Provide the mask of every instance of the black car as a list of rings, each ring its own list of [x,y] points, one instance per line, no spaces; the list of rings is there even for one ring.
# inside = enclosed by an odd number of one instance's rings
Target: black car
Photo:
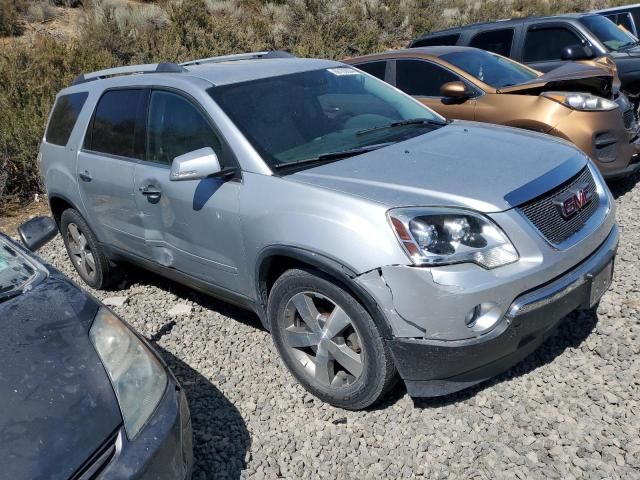
[[[594,13],[542,17],[532,17],[470,25],[437,32],[430,32],[412,41],[409,47],[419,47],[437,45],[450,45],[469,46],[491,51],[510,58],[543,72],[548,72],[568,61],[589,60],[602,57],[615,64],[620,78],[622,91],[632,99],[637,107],[640,102],[640,45],[635,37],[621,29],[609,19]]]
[[[129,478],[182,479],[191,477],[192,455],[191,420],[185,395],[180,385],[159,356],[145,340],[114,314],[56,270],[45,264],[4,235],[0,234],[0,459],[1,477],[9,479],[104,479]],[[20,231],[27,247],[34,250],[56,234],[56,226],[51,218],[41,217],[24,224]]]

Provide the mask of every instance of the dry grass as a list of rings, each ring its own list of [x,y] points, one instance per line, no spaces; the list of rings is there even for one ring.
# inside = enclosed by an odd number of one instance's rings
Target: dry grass
[[[155,1],[111,0],[85,0],[82,8],[68,9],[59,5],[77,6],[77,0],[0,0],[0,36],[24,34],[19,40],[0,38],[0,149],[0,170],[6,178],[0,178],[0,203],[9,199],[29,198],[41,188],[34,165],[38,146],[55,93],[81,72],[135,62],[172,61],[245,51],[272,49],[290,50],[297,55],[340,58],[404,46],[413,37],[425,32],[464,23],[510,17],[578,11],[627,2],[600,0],[274,0],[163,0]]]

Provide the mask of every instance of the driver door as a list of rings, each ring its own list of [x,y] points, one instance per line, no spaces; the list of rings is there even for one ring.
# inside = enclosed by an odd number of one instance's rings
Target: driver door
[[[440,92],[440,87],[446,83],[456,81],[466,82],[462,78],[450,71],[430,61],[419,59],[397,59],[396,63],[394,83],[396,87],[412,96],[441,115],[448,119],[474,120],[477,101],[473,98],[457,100],[444,98]]]
[[[170,181],[170,169],[173,158],[206,147],[212,147],[223,167],[231,161],[229,153],[222,143],[206,113],[192,100],[179,92],[164,90],[153,90],[150,97],[147,140],[147,157],[136,166],[134,180],[136,201],[143,221],[147,255],[162,266],[173,268],[191,276],[228,289],[237,290],[237,274],[243,254],[238,215],[238,203],[241,181],[211,177],[197,180]]]

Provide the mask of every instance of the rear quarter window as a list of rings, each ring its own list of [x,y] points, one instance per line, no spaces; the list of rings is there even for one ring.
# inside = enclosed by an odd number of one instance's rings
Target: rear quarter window
[[[386,61],[375,61],[371,62],[363,63],[355,65],[355,67],[380,79],[385,81]]]
[[[413,48],[429,46],[451,46],[456,45],[460,36],[459,34],[453,34],[451,35],[444,35],[429,37],[415,41],[413,45],[410,46]]]
[[[76,93],[65,95],[59,97],[53,109],[49,123],[45,135],[45,142],[53,144],[63,146],[67,144],[72,131],[88,96],[87,92]]]

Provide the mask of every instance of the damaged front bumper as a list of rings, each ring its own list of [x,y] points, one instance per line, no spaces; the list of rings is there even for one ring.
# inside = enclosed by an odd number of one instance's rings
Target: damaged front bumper
[[[566,315],[579,308],[587,308],[597,302],[608,286],[619,235],[618,228],[614,224],[604,240],[578,264],[533,289],[526,289],[514,294],[514,289],[520,288],[521,283],[501,277],[502,288],[490,284],[478,285],[468,291],[457,291],[453,285],[444,288],[439,297],[425,294],[415,276],[413,286],[406,275],[425,275],[424,269],[394,267],[378,272],[382,279],[395,273],[405,275],[402,292],[372,281],[373,275],[361,277],[360,281],[379,301],[384,301],[387,306],[384,310],[390,323],[394,326],[394,336],[388,340],[399,374],[403,379],[411,396],[425,397],[446,395],[484,381],[506,370],[534,351],[555,329]],[[458,327],[451,327],[452,321],[438,322],[436,316],[444,314],[449,310],[459,317],[469,304],[482,301],[489,297],[501,310],[500,318],[488,332],[481,335],[463,335],[464,323],[458,322]],[[412,300],[420,306],[425,323],[409,317],[417,311],[409,311]],[[398,280],[389,278],[385,282],[392,284]],[[430,325],[437,325],[436,329],[430,329]]]

